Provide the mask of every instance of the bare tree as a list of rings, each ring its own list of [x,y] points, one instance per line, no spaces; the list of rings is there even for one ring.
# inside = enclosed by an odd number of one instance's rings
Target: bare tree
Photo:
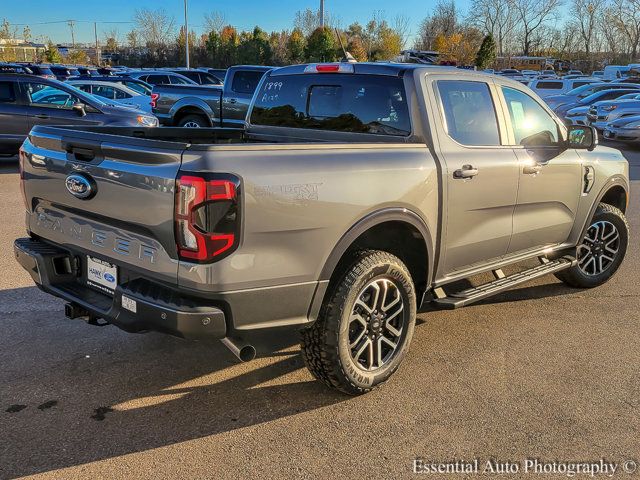
[[[204,19],[205,33],[213,32],[220,33],[223,27],[228,24],[225,14],[221,12],[217,11],[213,11],[204,15]]]
[[[165,9],[161,9],[153,10],[145,8],[135,10],[134,19],[135,27],[141,38],[146,44],[147,47],[158,47],[165,46],[175,39],[175,23],[174,18],[169,16]]]
[[[117,29],[112,29],[103,33],[106,51],[111,52],[117,52],[119,45],[119,33]]]
[[[503,55],[512,44],[512,34],[516,25],[514,15],[514,11],[511,3],[503,0],[473,0],[471,6],[468,21],[485,32],[485,34],[491,34],[494,38],[497,44],[498,55]]]
[[[629,50],[631,60],[635,60],[638,53],[638,48],[640,41],[640,0],[614,0],[613,5],[613,11],[614,15],[612,16],[613,24],[622,34],[628,42]]]
[[[597,28],[597,20],[602,15],[602,11],[604,4],[604,0],[572,0],[571,11],[581,39],[583,44],[585,53],[588,59],[590,57],[592,45]]]
[[[410,26],[411,22],[410,18],[405,15],[398,14],[393,20],[392,29],[400,36],[403,47],[408,43],[410,35]]]
[[[537,39],[539,29],[555,19],[557,11],[563,0],[508,0],[514,13],[518,25],[523,54],[529,56],[532,50],[532,46]]]
[[[598,18],[599,30],[600,31],[604,41],[604,47],[612,58],[616,58],[619,53],[625,51],[627,46],[626,38],[621,34],[616,15],[615,9],[612,7],[608,7],[603,10],[602,15]]]
[[[458,28],[458,13],[455,4],[453,0],[439,0],[432,15],[424,19],[421,24],[419,29],[418,40],[415,46],[420,49],[433,49],[435,40],[438,35],[442,35],[446,37],[455,34]]]

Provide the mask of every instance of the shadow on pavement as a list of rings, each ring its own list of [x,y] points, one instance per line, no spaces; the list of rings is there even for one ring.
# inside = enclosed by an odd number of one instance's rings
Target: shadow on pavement
[[[307,373],[297,349],[261,358],[249,364],[239,364],[220,342],[208,343],[189,342],[158,334],[137,335],[124,333],[111,326],[100,328],[64,319],[61,312],[62,302],[55,302],[55,307],[40,311],[12,312],[10,306],[0,309],[0,322],[9,333],[0,338],[0,472],[0,478],[28,475],[146,450],[268,422],[340,402],[351,398],[329,390]],[[38,292],[33,287],[0,291],[0,305],[15,305]],[[291,346],[297,338],[273,332],[282,345]]]

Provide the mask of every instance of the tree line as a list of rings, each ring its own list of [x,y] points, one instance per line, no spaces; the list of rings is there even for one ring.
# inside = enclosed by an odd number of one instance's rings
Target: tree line
[[[392,60],[404,49],[434,50],[441,53],[441,60],[462,65],[492,66],[496,56],[507,57],[519,55],[549,57],[572,61],[583,61],[594,67],[602,63],[628,63],[637,59],[640,42],[640,0],[472,0],[467,13],[460,12],[453,0],[439,0],[431,13],[420,24],[417,32],[410,33],[410,20],[402,15],[389,20],[382,12],[376,12],[364,23],[356,22],[344,28],[340,24],[340,19],[329,15],[325,18],[325,27],[320,27],[319,13],[310,9],[298,11],[295,16],[292,29],[268,32],[257,26],[253,30],[241,31],[228,23],[223,13],[212,12],[204,16],[204,33],[185,32],[164,9],[137,8],[132,20],[134,27],[124,34],[114,30],[103,32],[102,50],[112,62],[136,67],[181,66],[185,64],[185,42],[189,37],[191,65],[223,68],[236,64],[280,65],[318,61],[334,61],[343,58],[345,49],[359,61]],[[88,60],[83,52],[70,52],[71,58],[63,58],[50,42],[42,60],[78,63]],[[9,38],[16,35],[5,19],[0,30],[0,38]],[[27,26],[24,32],[25,39],[32,34]]]

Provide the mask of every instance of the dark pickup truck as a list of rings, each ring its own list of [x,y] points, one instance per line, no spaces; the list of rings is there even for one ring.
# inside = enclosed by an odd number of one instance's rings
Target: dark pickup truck
[[[152,95],[152,109],[162,125],[195,128],[218,127],[243,127],[246,115],[254,93],[262,77],[272,67],[256,66],[236,66],[228,69],[223,86],[167,85],[158,85],[154,87]]]

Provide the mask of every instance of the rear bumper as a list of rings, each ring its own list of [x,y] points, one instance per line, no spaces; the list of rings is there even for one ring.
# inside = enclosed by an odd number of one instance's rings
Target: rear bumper
[[[191,339],[221,339],[228,335],[225,314],[222,309],[201,303],[196,299],[191,298],[187,299],[168,288],[140,280],[134,280],[117,286],[113,297],[93,290],[81,282],[81,258],[68,251],[38,240],[25,238],[14,241],[14,250],[15,258],[31,276],[36,284],[44,291],[74,304],[89,312],[92,317],[104,319],[128,332],[139,332],[151,330]],[[127,307],[123,307],[123,299]]]

